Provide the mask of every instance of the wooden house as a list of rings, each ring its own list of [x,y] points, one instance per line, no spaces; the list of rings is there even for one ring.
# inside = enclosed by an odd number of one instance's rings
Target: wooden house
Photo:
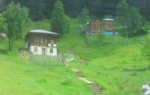
[[[57,41],[59,34],[57,33],[52,32],[44,30],[31,30],[30,33],[29,31],[25,37],[25,48],[28,48],[30,51],[31,52],[34,54],[41,55],[53,56],[57,56]]]
[[[114,33],[113,25],[114,19],[109,18],[105,18],[104,20],[103,18],[103,30],[104,30],[106,35],[113,35]]]
[[[94,19],[90,21],[88,27],[87,25],[88,29],[87,27],[87,33],[85,34],[92,35],[98,35],[101,31],[105,31],[106,36],[108,32],[109,35],[109,33],[113,33],[114,29],[113,28],[113,23],[114,19],[106,18],[102,20],[96,19]]]
[[[91,20],[88,25],[87,28],[88,26],[87,30],[87,34],[90,35],[98,35],[100,33],[102,26],[102,24],[100,20],[96,19],[92,20]]]

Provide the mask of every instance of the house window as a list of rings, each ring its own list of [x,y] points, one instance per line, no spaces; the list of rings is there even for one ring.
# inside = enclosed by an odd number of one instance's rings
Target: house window
[[[36,43],[36,39],[34,37],[33,41],[34,45]]]
[[[54,44],[54,41],[52,40],[49,41],[51,42],[49,43]]]
[[[43,43],[43,39],[41,37],[41,45]]]
[[[37,42],[39,45],[39,38],[37,38]]]
[[[109,24],[109,28],[112,28],[111,24]]]
[[[34,52],[37,52],[37,47],[34,47]]]
[[[50,48],[50,53],[53,53],[53,48]]]
[[[107,29],[108,25],[108,24],[106,24],[105,26]]]
[[[37,37],[34,38],[34,42],[36,45],[37,41]]]
[[[47,39],[45,39],[45,44],[47,44]]]
[[[94,24],[93,26],[94,30],[96,28],[96,24]]]

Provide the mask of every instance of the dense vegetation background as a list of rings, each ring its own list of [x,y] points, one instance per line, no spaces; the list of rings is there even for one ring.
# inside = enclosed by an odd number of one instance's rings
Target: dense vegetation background
[[[78,17],[78,16],[81,12],[84,7],[86,7],[88,9],[91,16],[95,16],[101,18],[105,17],[103,16],[110,15],[115,16],[116,10],[118,3],[122,0],[59,0],[63,2],[65,11],[66,14],[71,17]],[[50,18],[53,8],[54,3],[58,0],[14,0],[14,2],[18,3],[18,2],[23,6],[25,6],[29,8],[30,10],[30,16],[32,19],[33,20],[40,20],[44,18]],[[139,10],[141,15],[147,20],[149,20],[150,18],[149,16],[150,12],[149,8],[150,6],[147,4],[150,4],[150,0],[126,0],[129,6],[131,7],[135,7]],[[12,0],[6,0],[6,5]]]
[[[2,89],[0,89],[0,95],[59,95],[94,95],[88,86],[88,85],[80,81],[75,74],[75,73],[69,70],[59,61],[60,66],[55,60],[50,61],[44,60],[43,61],[32,58],[28,60],[18,58],[18,49],[24,46],[24,38],[22,38],[28,30],[25,28],[34,29],[41,28],[47,30],[54,30],[60,28],[62,32],[60,33],[64,34],[58,41],[58,53],[66,53],[73,54],[75,60],[68,64],[71,66],[78,69],[82,71],[85,77],[94,82],[98,83],[103,89],[105,95],[126,95],[141,95],[142,91],[142,85],[150,82],[149,78],[150,72],[150,53],[149,34],[150,30],[149,17],[149,6],[150,0],[126,0],[127,3],[123,0],[61,0],[56,3],[57,0],[14,0],[15,2],[9,3],[13,0],[0,0],[0,4],[5,6],[0,7],[0,11],[4,11],[0,15],[0,29],[5,30],[8,35],[12,35],[7,39],[1,39],[0,44],[0,60],[1,68],[0,77],[1,79],[0,84]],[[87,36],[86,40],[82,35],[81,26],[81,22],[85,22],[88,17],[93,17],[102,18],[110,14],[116,21],[115,30],[119,32],[118,36],[106,36],[102,35],[92,36]],[[12,49],[12,51],[8,51],[8,44],[12,37],[15,48]],[[29,20],[30,25],[26,22],[28,18],[28,9],[25,7],[29,8],[29,15],[33,22]],[[134,35],[144,33],[140,30],[142,29],[147,32],[147,35],[143,35],[133,36]],[[132,38],[120,35],[126,32],[129,37],[133,33]],[[85,18],[83,19],[80,18],[80,24],[78,19],[75,19],[80,16]],[[60,17],[64,19],[60,23]],[[57,24],[62,24],[56,28]],[[88,16],[88,11],[91,16]],[[30,26],[26,27],[26,24]],[[7,5],[9,7],[4,7]],[[89,42],[87,45],[87,41]]]

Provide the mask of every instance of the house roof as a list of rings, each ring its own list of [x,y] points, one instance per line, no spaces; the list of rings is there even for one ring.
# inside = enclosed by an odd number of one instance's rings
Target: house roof
[[[45,30],[31,30],[30,33],[37,33],[44,34],[42,33],[47,34],[51,34],[56,35],[54,34],[58,35],[58,33],[53,32]]]
[[[34,35],[34,36],[38,34],[39,36],[39,34],[42,35],[52,36],[57,37],[60,35],[57,33],[45,30],[31,30],[26,34],[25,38],[27,39],[29,36]]]
[[[114,21],[114,19],[112,18],[107,18],[103,19],[103,21]]]

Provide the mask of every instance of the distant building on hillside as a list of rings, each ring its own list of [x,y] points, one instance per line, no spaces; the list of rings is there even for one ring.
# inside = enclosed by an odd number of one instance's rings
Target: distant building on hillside
[[[91,20],[87,26],[87,30],[86,35],[97,35],[101,32],[104,31],[106,35],[113,35],[114,31],[113,26],[114,19],[106,18],[105,19],[99,20],[100,19],[95,19]]]
[[[88,34],[93,35],[97,35],[101,32],[102,28],[102,22],[100,20],[96,19],[92,20],[91,20],[89,24],[87,30],[88,28],[87,32]]]
[[[25,48],[28,48],[30,51],[31,52],[34,54],[41,55],[53,56],[57,56],[57,46],[56,42],[57,44],[57,39],[59,35],[60,34],[44,30],[31,30],[30,33],[29,31],[25,37]]]
[[[113,35],[114,33],[113,25],[114,19],[110,18],[107,18],[103,19],[103,30],[104,30],[106,35]]]

